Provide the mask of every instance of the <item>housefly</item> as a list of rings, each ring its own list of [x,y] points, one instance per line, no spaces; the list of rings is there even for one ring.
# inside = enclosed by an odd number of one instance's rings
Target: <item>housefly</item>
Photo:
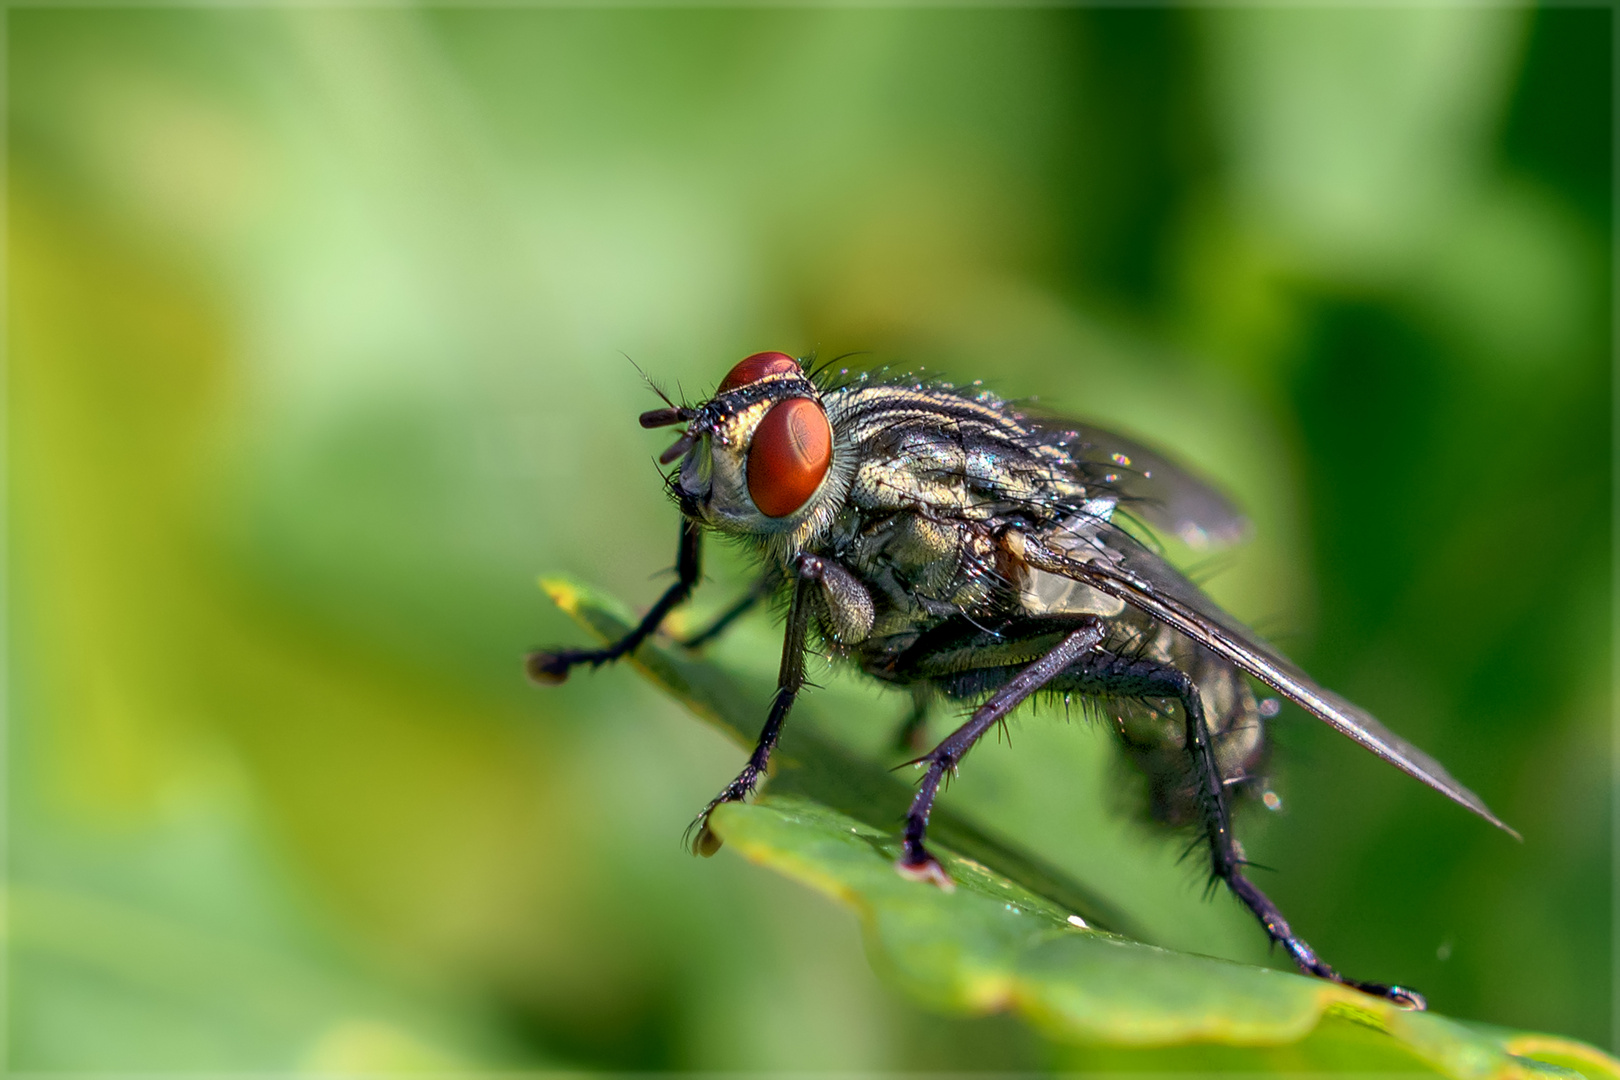
[[[1227,614],[1158,553],[1149,530],[1170,532],[1199,547],[1241,537],[1247,523],[1225,496],[1143,447],[1097,428],[1016,408],[988,393],[946,384],[814,373],[788,354],[766,351],[738,362],[701,407],[670,406],[642,414],[642,427],[685,426],[660,461],[679,465],[666,480],[682,514],[676,580],[632,631],[604,649],[532,652],[526,668],[538,683],[559,683],[576,664],[601,665],[635,650],[690,593],[699,580],[701,539],[708,529],[739,540],[756,552],[764,571],[753,591],[689,644],[709,639],[761,597],[783,594],[788,612],[777,691],[755,748],[741,772],[699,815],[694,849],[711,854],[720,844],[706,824],[715,806],[748,798],[760,782],[805,677],[805,654],[811,641],[884,682],[911,689],[920,701],[941,697],[976,705],[968,720],[914,764],[926,767],[903,826],[900,874],[949,888],[950,879],[927,845],[928,818],[940,785],[981,737],[1033,693],[1080,695],[1099,702],[1112,718],[1127,755],[1146,776],[1155,818],[1195,829],[1209,850],[1212,878],[1223,881],[1304,972],[1421,1009],[1424,998],[1407,987],[1349,980],[1320,958],[1249,878],[1231,824],[1232,801],[1263,787],[1265,723],[1276,701],[1256,701],[1251,676],[1375,754],[1511,834],[1509,827],[1428,755],[1389,731],[1368,713],[1324,688]]]

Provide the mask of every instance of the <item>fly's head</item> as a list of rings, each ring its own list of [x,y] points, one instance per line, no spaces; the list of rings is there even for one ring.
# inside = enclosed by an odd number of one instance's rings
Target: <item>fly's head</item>
[[[670,486],[686,517],[727,533],[753,537],[788,554],[806,546],[830,525],[841,505],[848,482],[837,439],[818,390],[796,359],[782,352],[753,354],[735,365],[721,382],[714,397],[696,409],[670,408],[643,413],[640,423],[649,428],[686,422],[688,428],[660,459],[666,465],[680,459],[680,467]]]

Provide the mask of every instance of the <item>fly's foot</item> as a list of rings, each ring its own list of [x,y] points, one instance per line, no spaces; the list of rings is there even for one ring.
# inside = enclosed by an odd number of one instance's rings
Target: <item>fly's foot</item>
[[[525,672],[531,681],[540,685],[559,685],[566,681],[571,664],[566,654],[547,651],[532,651],[525,656]]]
[[[914,881],[930,882],[948,893],[954,891],[955,885],[939,860],[919,845],[914,848],[908,844],[908,851],[896,864],[896,870],[901,876]]]
[[[759,782],[762,772],[751,761],[739,775],[708,804],[687,830],[690,840],[688,846],[694,855],[710,857],[719,851],[724,841],[710,827],[710,818],[714,810],[721,804],[744,801],[752,795]]]
[[[894,870],[911,881],[929,881],[947,892],[956,892],[956,882],[951,881],[951,874],[944,873],[944,867],[922,843],[922,826],[913,820],[906,824],[906,835],[899,859],[894,865]]]
[[[724,800],[716,799],[707,806],[687,828],[683,837],[684,844],[693,856],[711,857],[719,851],[723,844],[722,839],[713,830],[709,821],[712,810]]]
[[[1283,946],[1300,970],[1305,974],[1350,987],[1413,1011],[1424,1011],[1427,1007],[1425,998],[1420,993],[1405,987],[1360,981],[1346,978],[1318,956],[1308,943],[1295,934],[1272,901],[1237,870],[1236,860],[1222,857],[1225,869],[1217,865],[1217,876],[1224,877],[1231,890],[1258,918],[1273,943]]]
[[[1385,996],[1395,1004],[1413,1011],[1427,1011],[1427,999],[1421,993],[1406,987],[1395,985],[1384,988]]]
[[[1274,942],[1282,944],[1303,973],[1347,986],[1367,994],[1387,1000],[1399,1007],[1414,1011],[1426,1011],[1427,1005],[1424,996],[1410,988],[1356,980],[1345,977],[1317,956],[1307,943],[1293,934],[1278,914],[1273,921],[1266,924]],[[1251,890],[1269,905],[1268,901],[1244,879],[1236,878],[1247,888],[1238,890],[1240,897]]]
[[[1310,953],[1310,963],[1299,961],[1298,950],[1290,946],[1296,943],[1308,950],[1304,943],[1295,938],[1293,942],[1283,942],[1295,959],[1303,973],[1346,986],[1366,994],[1386,1000],[1400,1008],[1412,1011],[1427,1011],[1426,998],[1419,992],[1403,986],[1360,981],[1342,976],[1333,968]]]
[[[621,653],[613,649],[589,650],[539,650],[528,653],[525,658],[525,670],[530,680],[539,685],[554,686],[565,682],[572,668],[581,664],[589,664],[594,668],[617,658]]]
[[[1425,997],[1417,991],[1402,986],[1363,982],[1349,979],[1341,979],[1344,984],[1360,991],[1389,1001],[1399,1007],[1412,1011],[1426,1011],[1427,1005]]]
[[[697,827],[697,831],[690,844],[690,849],[693,854],[707,858],[711,857],[719,851],[723,844],[721,838],[711,829],[706,814]]]

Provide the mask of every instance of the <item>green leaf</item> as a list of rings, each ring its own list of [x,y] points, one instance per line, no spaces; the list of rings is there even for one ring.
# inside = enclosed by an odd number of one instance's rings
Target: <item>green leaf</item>
[[[780,754],[766,793],[755,804],[718,807],[711,824],[730,849],[854,908],[862,922],[872,964],[894,984],[931,1008],[966,1014],[1015,1011],[1056,1043],[1065,1066],[1084,1069],[1426,1070],[1457,1078],[1575,1074],[1620,1080],[1620,1063],[1597,1049],[1569,1039],[1471,1025],[1430,1013],[1417,1013],[1320,979],[1154,947],[1131,939],[1128,921],[1092,891],[1020,849],[942,810],[930,822],[935,849],[959,887],[950,892],[903,878],[893,870],[900,849],[894,830],[911,792],[896,776],[810,731],[801,723],[790,755]],[[649,641],[631,661],[651,682],[739,742],[751,748],[768,695],[745,688],[716,666]],[[573,582],[546,578],[541,585],[558,605],[602,640],[616,639],[632,626],[624,607]]]

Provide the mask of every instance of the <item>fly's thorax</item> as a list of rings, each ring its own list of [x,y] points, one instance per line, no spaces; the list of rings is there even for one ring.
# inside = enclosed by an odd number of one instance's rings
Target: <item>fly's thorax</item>
[[[870,387],[842,396],[830,403],[836,419],[848,428],[860,451],[851,480],[851,497],[859,506],[871,511],[899,510],[923,512],[935,517],[968,518],[989,516],[976,494],[974,481],[984,474],[985,458],[963,443],[948,416],[938,414],[938,405],[926,393],[891,387]],[[970,465],[981,466],[976,473]]]
[[[671,488],[687,517],[720,531],[754,541],[783,561],[812,546],[836,519],[847,489],[851,449],[839,438],[816,387],[792,358],[778,352],[751,356],[732,369],[714,396],[694,413],[687,427],[685,455]]]
[[[986,523],[1010,519],[1036,522],[1056,518],[1085,498],[1085,486],[1061,443],[1026,423],[1025,418],[990,394],[961,392],[946,385],[859,384],[828,393],[825,405],[834,425],[857,450],[847,498],[863,513],[919,512],[931,518]]]
[[[871,517],[845,509],[855,528],[835,530],[827,549],[859,579],[876,603],[870,634],[875,651],[886,651],[902,639],[959,613],[976,613],[987,618],[1005,607],[1006,578],[1000,572],[999,536],[990,528],[977,522],[934,519],[918,512],[903,512]]]

